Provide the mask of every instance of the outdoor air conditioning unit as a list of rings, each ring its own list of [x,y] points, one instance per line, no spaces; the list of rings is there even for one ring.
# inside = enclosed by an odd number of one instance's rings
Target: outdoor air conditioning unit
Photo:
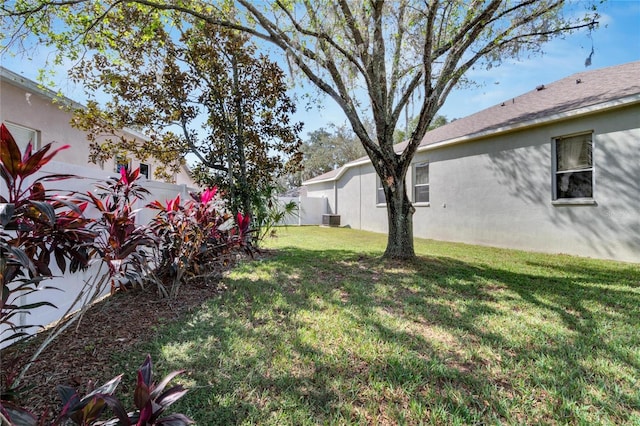
[[[324,214],[322,216],[322,226],[327,226],[336,227],[340,226],[340,215]]]

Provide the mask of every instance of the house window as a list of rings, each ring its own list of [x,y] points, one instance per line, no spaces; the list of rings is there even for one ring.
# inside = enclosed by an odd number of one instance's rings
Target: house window
[[[144,176],[148,179],[149,179],[150,169],[149,165],[144,163],[140,163],[140,175]]]
[[[117,155],[115,158],[115,172],[120,173],[121,168],[125,168],[127,170],[131,169],[130,168],[130,160],[125,156],[121,155]]]
[[[382,181],[378,176],[376,182],[377,182],[376,201],[377,204],[386,204],[386,199],[382,185]]]
[[[592,133],[587,133],[566,137],[556,138],[553,143],[555,164],[554,162],[553,191],[553,200],[588,198],[593,198],[593,163],[592,156],[593,148]]]
[[[414,203],[429,203],[429,164],[430,163],[426,162],[415,164],[414,171]]]
[[[18,125],[10,123],[5,123],[7,128],[13,137],[21,151],[23,152],[30,141],[34,150],[39,148],[39,132],[33,129]]]

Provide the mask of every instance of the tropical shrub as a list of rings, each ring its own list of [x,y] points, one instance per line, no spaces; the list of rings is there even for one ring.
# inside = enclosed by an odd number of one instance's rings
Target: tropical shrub
[[[80,396],[75,389],[67,386],[57,386],[57,390],[61,400],[61,410],[50,424],[52,426],[71,424],[82,425],[105,425],[144,426],[163,425],[180,426],[192,424],[194,422],[184,415],[178,413],[162,416],[168,407],[185,395],[187,391],[181,384],[166,388],[171,381],[184,370],[171,372],[159,384],[153,381],[151,356],[147,355],[145,360],[137,372],[137,381],[133,396],[135,409],[128,413],[121,402],[114,395],[123,375],[118,376],[101,386],[92,390],[86,396]],[[4,425],[27,426],[41,426],[46,424],[47,412],[39,417],[12,403],[2,402],[0,406],[0,424]],[[110,409],[115,417],[109,420],[99,420],[103,417],[106,407]]]
[[[226,210],[225,201],[217,196],[217,188],[210,188],[199,194],[191,194],[192,199],[183,203],[179,195],[163,204],[158,201],[151,202],[148,207],[159,210],[151,225],[160,240],[158,274],[169,282],[169,289],[163,287],[162,292],[171,297],[176,295],[188,272],[193,276],[198,276],[214,268],[213,264],[240,248],[250,251],[249,238],[249,217],[238,214],[235,219]]]
[[[12,341],[25,335],[25,330],[36,325],[18,325],[13,321],[20,313],[28,313],[39,307],[52,304],[46,301],[20,305],[19,298],[45,288],[42,282],[51,277],[50,263],[52,255],[60,271],[75,271],[86,266],[88,261],[88,245],[94,238],[94,233],[87,228],[88,220],[84,218],[83,213],[87,205],[77,200],[53,194],[44,188],[43,183],[67,179],[74,176],[61,174],[42,176],[34,179],[34,175],[61,150],[66,149],[66,145],[50,152],[52,145],[47,144],[35,152],[30,142],[23,154],[3,123],[0,127],[0,177],[7,191],[0,194],[0,324],[3,328],[0,335],[7,331],[12,334],[1,339],[0,342]]]
[[[275,187],[268,187],[261,192],[254,195],[253,206],[254,211],[253,226],[254,230],[253,235],[254,243],[257,245],[265,238],[275,234],[275,227],[285,219],[290,216],[296,216],[298,213],[298,205],[292,201],[286,203],[282,203],[278,200]]]
[[[157,244],[152,230],[148,226],[136,224],[135,219],[137,211],[134,206],[150,192],[139,183],[140,174],[139,169],[130,171],[123,167],[120,171],[120,176],[107,179],[105,183],[95,184],[96,194],[87,192],[88,200],[99,212],[99,216],[90,226],[97,236],[91,248],[95,257],[102,260],[107,267],[107,274],[111,287],[111,293],[115,292],[123,283],[142,283],[145,265],[149,265],[151,250]]]

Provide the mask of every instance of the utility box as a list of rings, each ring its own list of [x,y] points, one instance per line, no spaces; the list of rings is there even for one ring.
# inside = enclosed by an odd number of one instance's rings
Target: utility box
[[[339,227],[340,225],[340,215],[324,214],[322,216],[322,225],[324,226]]]

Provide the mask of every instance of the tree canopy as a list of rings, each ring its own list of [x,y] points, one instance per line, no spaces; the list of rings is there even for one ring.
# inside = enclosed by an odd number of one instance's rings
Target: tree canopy
[[[301,148],[303,156],[302,164],[303,168],[301,177],[303,181],[327,172],[336,168],[350,161],[357,159],[366,155],[366,154],[360,142],[350,128],[345,125],[338,126],[334,125],[327,128],[321,128],[309,133]]]
[[[169,174],[176,171],[185,155],[193,154],[197,159],[192,171],[197,182],[222,189],[234,210],[250,214],[279,175],[296,170],[301,159],[299,134],[302,123],[291,123],[290,116],[296,108],[289,97],[283,71],[265,56],[256,54],[255,48],[242,33],[185,18],[169,29],[158,25],[151,36],[146,36],[145,20],[153,24],[153,17],[146,16],[138,9],[109,22],[112,29],[118,26],[121,37],[110,53],[97,53],[79,62],[70,72],[71,77],[85,86],[91,93],[102,91],[110,97],[103,106],[91,100],[86,109],[75,110],[73,124],[87,132],[91,141],[91,159],[95,162],[104,161],[120,152],[133,153],[139,158],[153,157],[160,161],[155,173]],[[117,130],[124,128],[140,129],[149,139],[128,139]],[[139,27],[129,27],[129,21],[139,22]]]
[[[410,137],[415,130],[419,120],[419,116],[415,116],[406,123],[404,129],[396,129],[394,133],[394,143],[400,143]],[[442,115],[436,115],[432,120],[427,130],[429,131],[442,126],[448,123],[448,119]]]
[[[263,3],[246,0],[212,2],[197,0],[187,2],[158,0],[102,1],[85,0],[63,1],[25,0],[3,9],[13,18],[13,29],[34,31],[61,48],[68,49],[73,42],[93,47],[117,43],[117,35],[110,26],[110,19],[131,10],[141,10],[158,15],[158,25],[169,25],[187,16],[196,20],[237,30],[278,47],[292,69],[303,74],[340,106],[363,146],[381,180],[387,203],[389,236],[385,256],[393,258],[414,258],[412,217],[415,210],[408,197],[405,178],[422,137],[452,90],[464,82],[467,71],[474,67],[491,68],[510,58],[541,53],[544,44],[555,37],[583,28],[594,29],[597,17],[591,3],[554,0],[327,0],[276,1]],[[395,153],[393,135],[403,111],[414,96],[419,99],[418,122],[403,151]],[[374,131],[368,131],[364,124],[366,116],[374,122]]]

